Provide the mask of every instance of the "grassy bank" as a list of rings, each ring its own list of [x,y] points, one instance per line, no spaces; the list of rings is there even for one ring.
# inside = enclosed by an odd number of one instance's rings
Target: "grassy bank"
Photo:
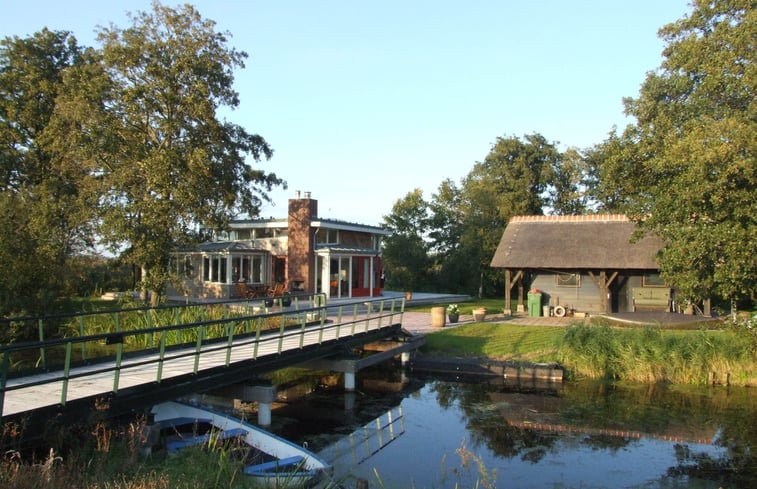
[[[526,326],[503,323],[473,323],[428,334],[422,354],[438,356],[483,357],[504,360],[540,362],[558,362],[564,367],[569,377],[609,379],[644,383],[667,382],[679,384],[705,384],[714,380],[720,383],[757,386],[757,342],[754,330],[741,323],[717,330],[668,330],[653,326],[641,328],[619,328],[604,324],[575,324],[566,328]]]

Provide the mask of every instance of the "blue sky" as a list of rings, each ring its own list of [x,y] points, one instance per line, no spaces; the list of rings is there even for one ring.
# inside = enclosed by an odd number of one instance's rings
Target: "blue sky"
[[[419,1],[405,0],[362,1],[356,0],[287,1],[237,0],[198,0],[192,3],[204,17],[216,21],[218,30],[231,32],[230,45],[249,54],[245,69],[236,74],[235,87],[240,94],[241,106],[223,116],[252,132],[262,135],[274,148],[274,157],[261,166],[287,180],[289,188],[271,193],[276,205],[264,207],[262,216],[285,217],[287,202],[296,190],[309,191],[319,202],[319,216],[377,225],[397,201],[415,188],[421,188],[428,200],[446,177],[459,182],[477,161],[484,160],[496,138],[538,133],[561,147],[587,148],[604,140],[614,125],[622,128],[628,122],[623,113],[622,97],[636,97],[646,73],[660,66],[663,43],[656,35],[659,28],[690,13],[688,0],[543,0],[535,3],[518,0]],[[126,12],[150,11],[150,0],[54,0],[15,2],[4,1],[0,23],[0,36],[28,36],[43,28],[71,31],[82,45],[94,46],[97,25],[128,27]],[[163,5],[175,6],[180,3],[164,0]]]

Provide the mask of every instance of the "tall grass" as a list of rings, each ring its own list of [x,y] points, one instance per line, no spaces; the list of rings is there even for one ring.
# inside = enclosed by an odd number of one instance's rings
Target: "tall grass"
[[[671,331],[652,326],[631,329],[615,328],[605,324],[595,325],[576,324],[567,328],[559,346],[558,360],[572,376],[583,378],[598,378],[646,383],[667,382],[683,384],[704,384],[716,380],[741,385],[757,385],[757,359],[750,337],[731,330]]]
[[[174,456],[168,456],[165,450],[157,450],[146,458],[142,449],[147,439],[144,419],[121,427],[110,427],[99,421],[89,421],[81,425],[60,428],[68,431],[57,438],[67,440],[66,447],[53,440],[49,444],[55,447],[38,460],[16,451],[8,451],[0,455],[0,487],[4,489],[231,489],[254,487],[252,482],[243,472],[248,447],[235,445],[233,441],[220,442],[212,437],[209,442],[201,446],[192,446],[181,450]],[[289,475],[281,474],[280,487],[288,487]],[[322,487],[327,489],[339,486],[327,480]]]
[[[638,328],[611,327],[609,323],[576,323],[565,328],[515,325],[504,323],[474,323],[441,330],[426,335],[426,343],[421,352],[426,355],[437,356],[471,357],[538,362],[559,362],[569,377],[620,380],[643,383],[669,382],[679,384],[702,384],[713,382],[757,386],[757,329],[754,324],[746,324],[733,323],[719,330],[674,330],[653,326]]]
[[[242,304],[232,307],[227,304],[204,304],[176,307],[115,309],[88,314],[67,316],[46,320],[59,322],[54,333],[48,337],[73,338],[72,362],[90,361],[97,358],[115,356],[118,348],[122,346],[124,352],[157,349],[162,345],[166,347],[193,345],[199,341],[222,340],[232,336],[280,328],[283,320],[287,327],[300,324],[297,316],[279,315],[252,315],[252,309]],[[28,349],[15,352],[11,355],[9,363],[12,371],[29,371],[40,366],[50,369],[61,368],[66,355],[66,344],[45,347],[45,364],[41,365],[41,358],[35,349]],[[102,335],[123,333],[121,340],[112,344],[103,340]],[[98,335],[101,337],[82,341],[75,339]]]

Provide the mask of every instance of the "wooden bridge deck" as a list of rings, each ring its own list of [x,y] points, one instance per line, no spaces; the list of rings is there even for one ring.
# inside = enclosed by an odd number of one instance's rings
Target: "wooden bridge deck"
[[[341,310],[335,316],[332,310],[330,320],[323,320],[298,326],[241,335],[230,341],[223,339],[205,342],[196,346],[124,356],[121,361],[99,362],[77,367],[16,378],[7,379],[2,393],[2,418],[53,406],[61,407],[77,400],[116,395],[126,390],[157,388],[164,384],[170,384],[173,379],[195,375],[200,378],[204,373],[274,357],[284,359],[289,354],[309,349],[317,359],[322,345],[348,340],[369,333],[401,329],[402,310],[393,306],[388,312],[373,312],[369,310],[343,317]],[[302,356],[293,355],[293,364],[302,361]],[[323,349],[323,357],[332,350]],[[257,374],[253,371],[249,371],[249,378]]]

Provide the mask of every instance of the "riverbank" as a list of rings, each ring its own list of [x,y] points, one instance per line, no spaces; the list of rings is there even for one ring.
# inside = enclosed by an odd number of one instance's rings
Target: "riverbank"
[[[521,367],[527,376],[554,378],[545,369],[563,369],[560,378],[588,378],[646,383],[662,382],[694,385],[717,384],[743,386],[757,386],[757,343],[751,330],[717,320],[707,321],[707,327],[701,326],[702,318],[671,314],[666,324],[636,324],[631,327],[617,327],[607,318],[577,319],[557,318],[518,318],[490,315],[482,322],[475,321],[472,316],[462,316],[459,322],[435,328],[431,326],[428,312],[406,312],[402,322],[409,333],[426,335],[426,344],[412,361],[416,368],[435,369],[445,372],[463,371],[483,373]]]

